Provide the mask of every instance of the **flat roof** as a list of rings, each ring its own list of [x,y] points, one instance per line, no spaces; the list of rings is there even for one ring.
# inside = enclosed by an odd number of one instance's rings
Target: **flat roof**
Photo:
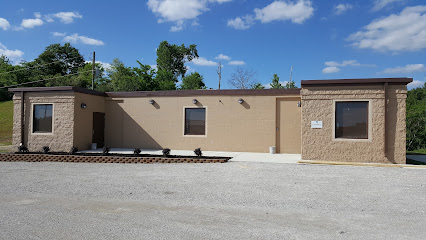
[[[300,95],[300,88],[296,88],[292,89],[237,89],[215,90],[180,90],[158,91],[145,91],[123,92],[105,92],[110,97],[121,98],[130,97],[155,97],[162,96],[166,97],[177,96],[200,96],[198,95],[207,96],[224,96],[241,95],[260,96],[283,95]]]
[[[101,92],[79,87],[64,86],[62,87],[42,87],[20,88],[9,88],[8,90],[15,93],[18,92],[60,92],[69,91],[82,93],[94,95],[112,97],[116,98],[137,97],[156,97],[163,96],[167,97],[176,96],[197,96],[201,95],[206,96],[216,96],[220,95],[224,96],[229,95],[256,95],[260,96],[277,95],[300,95],[300,88],[290,89],[237,89],[215,90],[178,90],[156,91],[144,91],[122,92]]]
[[[413,81],[413,78],[407,78],[403,77],[405,78],[371,78],[349,79],[339,79],[317,80],[302,80],[301,83],[302,86],[314,86],[335,85],[340,85],[344,84],[353,85],[360,85],[381,84],[385,83],[398,84],[407,84]]]
[[[79,87],[65,86],[61,86],[57,87],[37,87],[17,88],[9,88],[8,91],[16,93],[17,92],[68,92],[66,91],[76,92],[93,95],[102,96],[108,96],[103,92],[101,92],[89,89]]]

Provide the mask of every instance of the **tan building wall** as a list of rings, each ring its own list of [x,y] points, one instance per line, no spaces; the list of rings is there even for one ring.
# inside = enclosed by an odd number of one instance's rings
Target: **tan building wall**
[[[110,147],[157,149],[165,148],[176,149],[194,149],[199,147],[204,150],[259,152],[268,152],[270,146],[276,146],[276,98],[295,97],[299,95],[290,95],[288,96],[224,96],[154,97],[107,98],[105,103],[106,113],[106,129],[105,133],[106,145]],[[184,107],[206,107],[206,136],[190,136],[184,135]],[[239,98],[245,99],[243,104],[238,103]],[[154,105],[149,104],[150,99],[156,100]],[[198,99],[197,105],[192,103],[192,99]]]
[[[405,103],[407,90],[405,85],[389,85],[387,91],[387,96],[388,102],[387,107],[386,132],[387,136],[386,147],[386,157],[384,152],[385,146],[384,134],[385,110],[385,102],[383,85],[368,86],[339,86],[305,87],[301,90],[302,102],[302,159],[311,160],[362,162],[405,163],[405,142],[406,138],[405,119]],[[370,114],[369,130],[370,140],[350,140],[334,139],[334,100],[368,100],[369,102]],[[323,129],[311,129],[311,121],[323,121]]]
[[[54,92],[50,93],[36,92],[27,92],[25,94],[24,111],[25,126],[24,133],[25,131],[24,145],[27,146],[30,151],[41,151],[43,146],[49,146],[52,151],[68,151],[73,145],[73,139],[74,135],[73,131],[74,121],[74,96],[73,92]],[[47,103],[53,103],[53,126],[52,124],[53,133],[40,134],[40,133],[32,133],[33,126],[32,122],[33,110],[33,104],[38,103],[46,104]],[[21,142],[21,97],[20,93],[16,93],[13,98],[14,102],[13,131],[13,145],[18,147]]]
[[[75,92],[75,97],[74,114],[75,118],[74,125],[74,134],[73,145],[80,150],[85,150],[90,149],[92,141],[93,119],[93,113],[98,112],[105,113],[105,97]],[[80,107],[82,103],[86,103],[86,108],[84,109]]]

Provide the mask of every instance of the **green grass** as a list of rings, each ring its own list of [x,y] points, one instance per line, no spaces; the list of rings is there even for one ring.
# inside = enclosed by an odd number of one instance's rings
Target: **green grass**
[[[416,149],[418,150],[408,151],[407,150],[406,154],[415,155],[426,155],[426,149]]]
[[[0,102],[0,146],[3,145],[11,145],[12,143],[12,137],[13,117],[13,101],[7,101],[5,102]]]

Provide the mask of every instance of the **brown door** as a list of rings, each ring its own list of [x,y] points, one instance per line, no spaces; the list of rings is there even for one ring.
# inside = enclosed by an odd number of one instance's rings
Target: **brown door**
[[[301,152],[301,108],[299,104],[300,98],[284,98],[282,99],[277,99],[277,114],[276,125],[277,137],[276,141],[277,152],[281,153],[300,154]]]
[[[103,148],[104,146],[104,138],[105,118],[105,113],[95,112],[93,112],[93,128],[92,143],[97,143],[97,147],[99,148]]]

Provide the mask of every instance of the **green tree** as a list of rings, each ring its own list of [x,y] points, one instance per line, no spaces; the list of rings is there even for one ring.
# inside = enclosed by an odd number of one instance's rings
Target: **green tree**
[[[8,92],[8,88],[1,88],[2,87],[13,85],[18,83],[16,74],[14,73],[7,73],[12,71],[17,70],[18,67],[14,67],[10,61],[6,56],[2,55],[0,58],[0,101],[4,101],[9,100],[12,98],[12,94]]]
[[[285,89],[296,88],[297,88],[297,87],[294,81],[290,82],[287,82],[285,86],[284,87]]]
[[[79,52],[79,50],[75,48],[69,43],[65,43],[64,45],[58,44],[52,44],[46,47],[45,51],[38,56],[35,60],[35,64],[42,65],[39,69],[44,76],[48,76],[63,75],[77,73],[78,69],[85,65],[85,61],[83,57]]]
[[[180,89],[185,90],[198,89],[202,89],[206,87],[204,82],[203,81],[204,77],[197,72],[190,73],[192,74],[183,77],[181,87],[180,85]]]
[[[261,83],[256,83],[252,85],[252,89],[265,89],[265,85],[264,87]]]
[[[273,77],[271,85],[270,83],[271,89],[280,89],[284,88],[279,81],[279,78],[277,74],[274,74]]]
[[[125,66],[124,63],[117,58],[115,58],[111,64],[111,68],[108,71],[109,78],[111,79],[112,89],[115,91],[136,91],[141,89],[142,88],[132,68],[128,67]]]
[[[166,41],[162,41],[157,50],[157,65],[158,71],[166,71],[170,73],[174,76],[174,81],[177,82],[177,78],[180,76],[183,78],[185,76],[187,69],[184,64],[191,61],[195,58],[199,57],[197,52],[196,45],[191,44],[188,48],[183,44],[180,46],[174,44],[170,44]],[[160,76],[164,76],[163,72]]]
[[[407,92],[406,109],[406,146],[407,150],[414,150],[419,149],[426,148],[426,84],[422,87],[416,88],[411,90]]]

